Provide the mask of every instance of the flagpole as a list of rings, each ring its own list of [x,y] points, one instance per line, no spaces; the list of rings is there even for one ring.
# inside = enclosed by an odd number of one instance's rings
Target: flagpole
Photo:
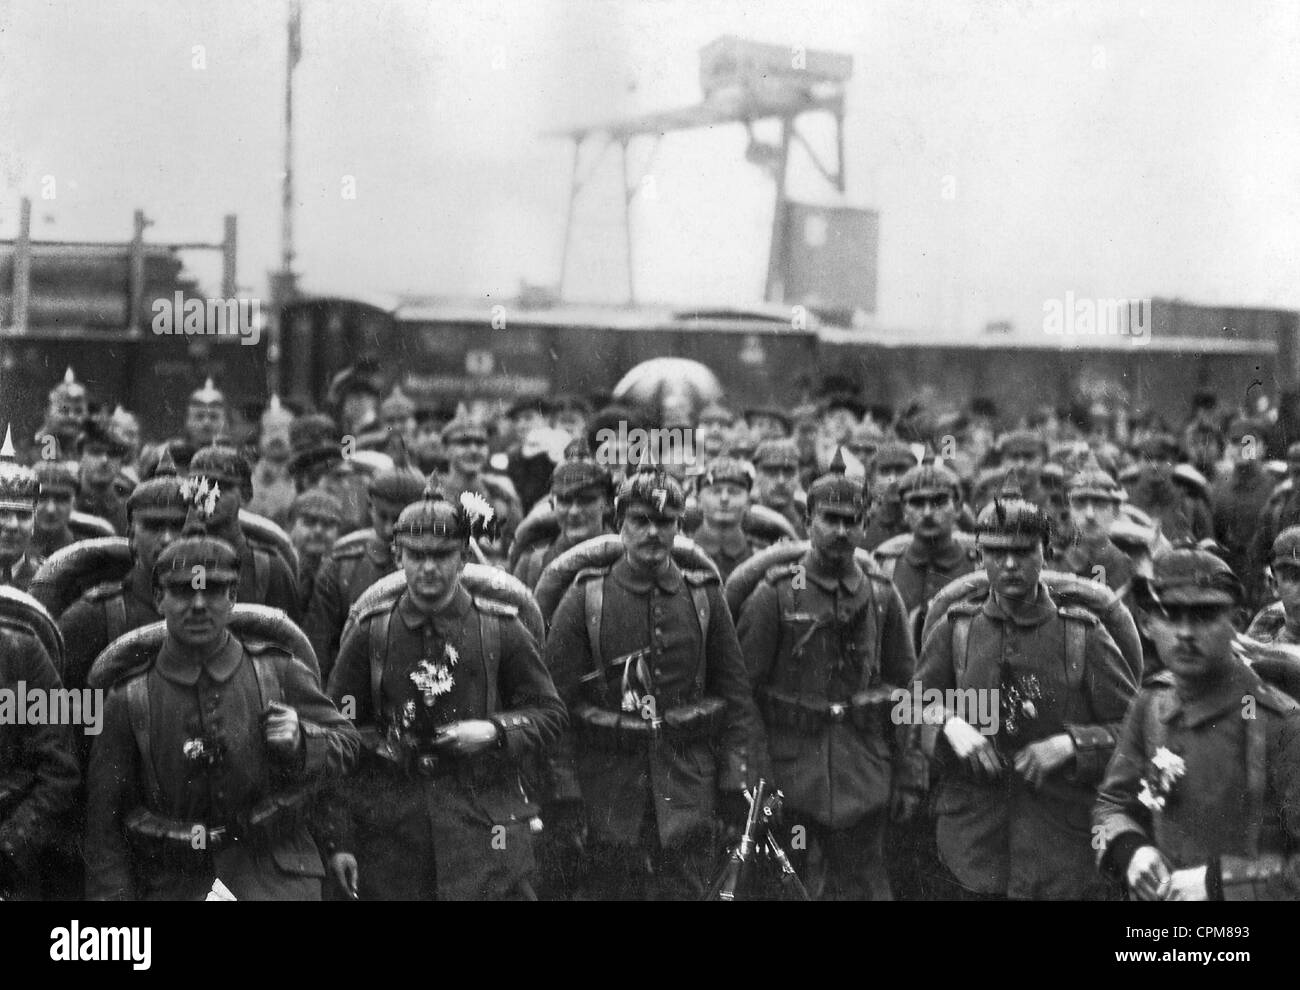
[[[284,112],[285,133],[282,184],[282,246],[280,271],[271,276],[272,301],[267,364],[267,382],[269,395],[277,395],[281,392],[282,316],[282,309],[295,295],[293,266],[295,259],[293,231],[294,192],[293,175],[293,75],[295,67],[301,56],[301,0],[289,0]]]

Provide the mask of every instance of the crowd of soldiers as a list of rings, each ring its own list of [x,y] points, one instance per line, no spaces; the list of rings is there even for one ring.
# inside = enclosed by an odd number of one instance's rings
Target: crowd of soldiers
[[[182,434],[147,445],[131,412],[98,407],[69,368],[33,438],[6,437],[0,463],[0,890],[4,899],[696,899],[712,895],[728,848],[752,858],[743,895],[821,899],[1274,899],[1300,896],[1300,443],[1269,459],[1279,431],[1267,416],[1223,415],[1202,395],[1185,431],[1090,410],[1003,430],[987,402],[948,417],[878,409],[845,392],[791,409],[665,403],[654,411],[578,399],[519,399],[496,422],[461,408],[426,409],[353,368],[335,378],[325,413],[270,400],[256,429],[242,423],[211,380],[189,397]],[[81,725],[21,709],[41,695],[84,698]],[[638,449],[633,426],[689,436],[687,450]],[[760,780],[780,796],[762,807],[767,840],[752,841]]]

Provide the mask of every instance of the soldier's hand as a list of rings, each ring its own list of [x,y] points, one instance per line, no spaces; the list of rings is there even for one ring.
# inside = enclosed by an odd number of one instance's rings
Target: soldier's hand
[[[440,728],[433,741],[433,746],[445,754],[467,757],[483,752],[496,744],[499,730],[495,724],[489,720],[473,719],[450,723]]]
[[[1207,879],[1207,867],[1203,865],[1199,867],[1175,871],[1169,876],[1163,899],[1174,901],[1208,901]]]
[[[329,864],[331,875],[339,888],[353,900],[358,899],[358,862],[353,854],[345,852],[336,852],[330,857]]]
[[[267,747],[273,755],[286,760],[292,759],[298,755],[302,742],[299,717],[296,710],[279,702],[271,702],[268,706],[265,722],[265,736]]]
[[[954,754],[974,776],[994,779],[1001,775],[1002,765],[997,753],[988,738],[964,720],[953,715],[944,723],[943,734]]]
[[[1047,776],[1064,765],[1074,756],[1075,748],[1071,737],[1064,732],[1028,745],[1015,754],[1014,761],[1014,769],[1034,788],[1040,788]]]
[[[1153,846],[1147,845],[1137,849],[1130,860],[1126,872],[1126,883],[1139,900],[1149,901],[1162,900],[1169,883],[1170,871],[1162,854]]]

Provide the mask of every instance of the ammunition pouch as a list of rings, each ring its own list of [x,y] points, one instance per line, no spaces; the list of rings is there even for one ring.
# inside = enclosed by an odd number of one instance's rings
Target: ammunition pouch
[[[573,710],[573,720],[579,738],[586,747],[607,752],[640,753],[657,741],[675,744],[714,738],[721,732],[726,703],[722,698],[705,697],[669,708],[658,718],[648,719],[637,713],[613,711],[593,705],[580,705]]]
[[[202,868],[206,861],[206,854],[240,843],[269,848],[295,832],[304,822],[312,792],[310,788],[304,787],[268,796],[232,821],[218,824],[172,818],[158,814],[144,807],[138,807],[126,816],[124,825],[134,851],[143,858],[159,861],[165,868],[185,870]]]
[[[892,707],[891,690],[885,686],[857,692],[845,702],[831,702],[827,700],[808,700],[770,688],[761,690],[758,695],[759,708],[768,725],[793,731],[803,735],[817,735],[828,725],[849,724],[864,733],[886,735],[891,729],[889,714]]]

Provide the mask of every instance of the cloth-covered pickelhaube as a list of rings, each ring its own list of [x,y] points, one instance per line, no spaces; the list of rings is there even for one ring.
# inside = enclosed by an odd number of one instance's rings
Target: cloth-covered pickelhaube
[[[865,514],[868,504],[868,498],[863,479],[859,477],[851,477],[846,474],[847,467],[841,448],[837,449],[826,473],[819,477],[809,486],[807,494],[807,511],[810,519],[817,510],[827,510],[856,518]]]
[[[1124,501],[1128,495],[1112,475],[1105,471],[1094,456],[1090,457],[1078,471],[1069,477],[1066,487],[1067,497],[1082,496],[1111,500],[1116,503]]]
[[[933,495],[943,493],[949,493],[955,502],[960,502],[961,494],[960,480],[957,474],[942,464],[936,461],[914,467],[907,471],[898,483],[898,494],[905,500],[909,494],[918,494]]]
[[[379,470],[371,479],[368,486],[368,492],[371,498],[377,498],[403,506],[408,506],[421,498],[426,488],[426,478],[413,468],[405,465],[395,465]]]
[[[977,542],[981,547],[1000,548],[1029,548],[1037,544],[1046,547],[1051,538],[1052,528],[1050,517],[1037,505],[1024,499],[1014,477],[1014,472],[1009,472],[1000,493],[979,513],[976,525]]]
[[[34,511],[39,498],[40,484],[37,473],[31,468],[18,463],[9,426],[7,426],[3,446],[0,446],[0,510]]]
[[[200,448],[190,461],[188,473],[192,476],[203,476],[229,490],[239,489],[245,502],[252,498],[252,469],[246,457],[236,448],[227,444],[217,443]]]
[[[755,477],[754,469],[750,463],[740,458],[721,456],[714,459],[707,464],[697,484],[699,490],[721,483],[731,483],[739,486],[748,491],[752,490]]]
[[[629,507],[634,503],[639,502],[651,508],[660,515],[680,515],[685,511],[686,499],[682,485],[659,466],[652,464],[647,458],[636,471],[623,480],[616,491],[614,505],[616,526],[620,526]]]
[[[76,461],[40,460],[33,467],[39,481],[41,498],[53,492],[73,497],[77,494],[79,486],[79,469]]]
[[[463,492],[457,502],[448,501],[440,490],[431,484],[426,486],[420,499],[406,506],[393,528],[393,539],[396,546],[408,546],[426,550],[440,549],[450,544],[466,547],[472,538],[493,538],[497,524],[496,513],[486,499],[474,492]]]
[[[169,449],[165,448],[151,476],[135,487],[127,501],[127,519],[133,519],[138,515],[144,518],[178,518],[183,524],[190,506],[181,492],[181,482]]]

